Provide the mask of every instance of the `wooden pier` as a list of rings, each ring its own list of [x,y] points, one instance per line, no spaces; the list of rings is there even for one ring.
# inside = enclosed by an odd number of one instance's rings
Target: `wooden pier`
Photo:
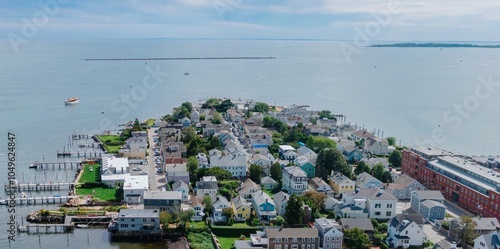
[[[83,144],[78,144],[78,147],[83,148],[101,148],[99,143],[87,143]]]
[[[22,192],[29,192],[34,191],[38,192],[45,191],[55,191],[68,190],[72,190],[74,183],[70,182],[51,182],[47,183],[19,183],[15,185],[4,184],[4,188],[7,193],[7,190],[11,191]]]
[[[32,163],[28,168],[40,170],[45,170],[49,169],[56,170],[56,169],[61,170],[74,169],[80,169],[81,167],[81,163],[83,162],[77,161],[70,161],[66,162],[38,162]]]
[[[74,228],[72,225],[69,226],[65,224],[31,224],[31,223],[26,226],[18,226],[18,231],[21,232],[25,232],[29,234],[41,234],[60,233],[65,233],[72,232]]]
[[[90,157],[100,157],[102,156],[102,152],[100,151],[91,151],[75,152],[65,151],[61,152],[57,151],[57,157],[75,157],[75,156],[79,158],[81,157],[85,158]]]
[[[75,140],[88,139],[92,139],[92,136],[90,135],[74,134],[72,134],[72,139]]]
[[[14,199],[16,203],[16,205],[35,205],[54,204],[63,204],[74,198],[78,198],[78,196],[67,196],[53,195],[55,196],[35,197],[18,197]],[[10,200],[7,199],[5,200],[0,200],[0,203],[6,203]],[[7,206],[9,205],[4,205]]]
[[[62,233],[73,232],[74,228],[80,225],[85,225],[81,227],[106,226],[107,226],[113,218],[112,216],[94,216],[90,215],[80,216],[70,216],[66,215],[65,219],[63,224],[38,224],[30,223],[25,226],[18,226],[17,228],[19,232],[25,232],[29,234],[41,234],[58,233]]]

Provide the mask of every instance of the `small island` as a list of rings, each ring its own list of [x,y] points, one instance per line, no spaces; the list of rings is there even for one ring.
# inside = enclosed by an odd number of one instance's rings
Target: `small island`
[[[500,48],[500,45],[488,45],[468,44],[464,44],[444,43],[396,43],[392,44],[377,44],[369,46],[371,47],[390,47],[409,48],[413,47],[432,48]]]

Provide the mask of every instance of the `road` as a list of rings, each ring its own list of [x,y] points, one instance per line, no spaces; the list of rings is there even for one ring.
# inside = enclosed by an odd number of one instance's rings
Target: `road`
[[[155,131],[159,129],[155,127],[156,128],[151,128],[147,130],[148,134],[148,138],[150,147],[148,150],[148,158],[147,156],[148,161],[147,165],[143,166],[143,171],[147,172],[149,177],[149,189],[153,191],[156,190],[161,190],[165,185],[164,174],[157,174],[157,168],[163,168],[163,159],[161,164],[157,165],[155,161],[154,147],[158,144],[154,140],[154,136],[158,134]]]

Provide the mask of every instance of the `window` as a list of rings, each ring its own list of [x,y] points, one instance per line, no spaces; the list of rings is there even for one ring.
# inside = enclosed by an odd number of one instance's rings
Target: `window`
[[[153,218],[151,218],[151,222],[155,222],[155,219]]]
[[[374,215],[379,215],[377,216],[381,215],[381,212],[375,212]]]
[[[120,221],[123,222],[124,222],[124,218],[121,218]]]
[[[381,204],[375,204],[375,208],[380,208],[381,206]]]
[[[387,204],[387,208],[392,208],[392,204]]]
[[[392,212],[391,211],[387,211],[386,214],[386,216],[391,216],[392,214]]]
[[[147,219],[145,218],[143,218],[143,222],[147,222]]]
[[[134,222],[135,222],[135,218],[132,218],[131,221]]]
[[[288,242],[288,238],[285,238],[285,242]]]
[[[135,224],[131,224],[131,227],[135,227]]]
[[[282,247],[279,243],[277,246],[276,244],[274,248],[277,249],[282,249]]]

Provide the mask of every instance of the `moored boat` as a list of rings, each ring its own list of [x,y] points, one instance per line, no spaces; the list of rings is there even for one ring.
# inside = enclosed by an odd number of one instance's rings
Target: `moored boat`
[[[79,102],[79,98],[75,97],[70,97],[72,98],[69,98],[64,101],[66,105],[70,105],[75,104]]]

